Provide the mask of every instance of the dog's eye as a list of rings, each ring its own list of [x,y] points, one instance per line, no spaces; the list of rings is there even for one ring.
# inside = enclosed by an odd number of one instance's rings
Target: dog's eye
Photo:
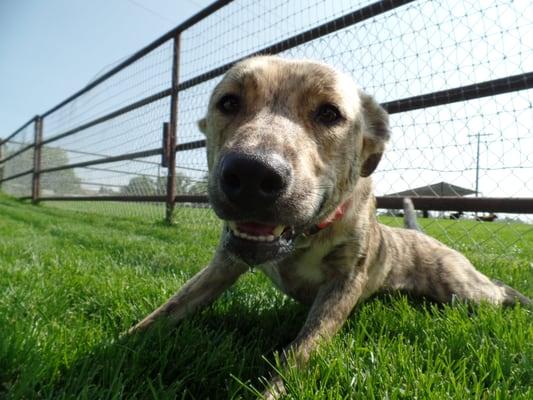
[[[217,108],[223,113],[229,115],[235,114],[239,111],[240,105],[240,100],[238,96],[229,94],[224,96],[219,100],[217,104]]]
[[[336,124],[342,120],[342,116],[338,108],[331,104],[323,104],[316,110],[315,117],[317,121],[325,125],[331,126]]]

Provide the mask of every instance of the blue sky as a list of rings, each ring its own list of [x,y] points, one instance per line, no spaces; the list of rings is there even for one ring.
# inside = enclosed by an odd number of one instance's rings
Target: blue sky
[[[84,86],[103,68],[132,53],[152,41],[204,7],[210,4],[212,0],[152,0],[148,2],[140,0],[93,0],[89,1],[47,0],[1,0],[0,5],[0,137],[5,137],[36,114],[44,112]]]

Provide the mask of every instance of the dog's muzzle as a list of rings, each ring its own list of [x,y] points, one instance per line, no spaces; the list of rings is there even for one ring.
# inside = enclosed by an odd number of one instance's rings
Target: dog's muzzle
[[[280,215],[288,196],[289,189],[292,179],[292,169],[289,163],[278,154],[250,153],[232,151],[224,154],[219,161],[215,175],[216,179],[215,191],[210,192],[210,199],[214,209],[219,217],[226,221],[226,230],[224,244],[225,248],[242,260],[252,265],[276,259],[288,254],[292,249],[292,231],[290,227],[281,224]]]

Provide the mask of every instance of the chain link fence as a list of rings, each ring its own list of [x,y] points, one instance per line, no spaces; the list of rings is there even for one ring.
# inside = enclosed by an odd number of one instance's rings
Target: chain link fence
[[[77,93],[0,141],[0,190],[20,198],[76,210],[157,220],[174,217],[176,224],[219,224],[206,204],[206,163],[204,138],[197,128],[197,121],[204,116],[210,92],[227,69],[238,60],[254,54],[277,54],[292,58],[320,59],[351,75],[363,89],[377,98],[391,113],[392,140],[374,178],[380,214],[386,223],[398,224],[402,196],[409,195],[427,218],[424,224],[450,245],[498,254],[532,234],[533,190],[533,8],[528,0],[504,1],[350,1],[226,0],[216,2],[192,18],[102,74]],[[450,231],[463,232],[461,244],[451,242]],[[495,220],[491,225],[476,219]]]

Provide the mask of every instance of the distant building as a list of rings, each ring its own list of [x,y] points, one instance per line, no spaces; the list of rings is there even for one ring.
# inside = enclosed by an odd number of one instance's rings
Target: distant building
[[[436,197],[462,197],[474,194],[476,194],[476,191],[471,189],[461,187],[445,182],[441,182],[430,185],[422,186],[417,188],[409,189],[404,191],[388,194],[385,196],[398,197],[419,197],[423,196]],[[423,210],[423,218],[428,218],[429,214],[428,210]]]
[[[410,189],[400,192],[388,194],[385,196],[406,197],[433,196],[439,197],[448,196],[454,196],[461,197],[476,194],[476,191],[474,190],[461,187],[445,182],[441,182],[430,185],[423,186],[416,188]]]

